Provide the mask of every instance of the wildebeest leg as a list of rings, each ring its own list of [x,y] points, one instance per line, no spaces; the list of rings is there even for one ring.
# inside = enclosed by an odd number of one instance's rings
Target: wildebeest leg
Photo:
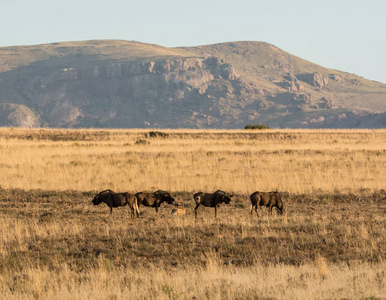
[[[276,205],[277,213],[278,215],[282,215],[283,213],[282,209],[281,209],[277,206]]]
[[[215,218],[217,218],[217,210],[219,206],[220,205],[216,205],[215,208]]]
[[[258,209],[260,204],[261,198],[258,198],[256,204],[255,209],[257,218],[258,216],[259,218],[258,213]]]
[[[258,215],[257,211],[257,207],[259,207],[251,204],[250,207],[250,213],[252,217],[253,211],[257,212],[256,213],[256,215]]]
[[[112,213],[112,206],[108,206],[110,207],[110,216]]]
[[[200,203],[196,203],[196,206],[194,210],[195,216],[196,219],[197,217],[197,210],[200,205]]]
[[[272,211],[273,205],[271,205],[269,206],[270,214],[272,217]]]

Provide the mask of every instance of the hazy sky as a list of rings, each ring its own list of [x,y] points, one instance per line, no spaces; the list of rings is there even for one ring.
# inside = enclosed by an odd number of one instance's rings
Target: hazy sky
[[[177,0],[67,0],[63,1],[43,0],[0,0],[0,47],[95,39],[113,39],[132,40],[170,47],[177,46],[193,46],[223,42],[247,40],[269,42],[290,53],[326,67],[348,72],[370,79],[386,83],[386,0],[324,0],[320,1],[304,0],[197,0],[193,1]]]

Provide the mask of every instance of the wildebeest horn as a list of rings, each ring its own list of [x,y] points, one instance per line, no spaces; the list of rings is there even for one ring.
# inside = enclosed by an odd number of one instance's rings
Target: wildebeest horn
[[[218,190],[217,193],[222,196],[225,196],[226,193],[220,190]]]
[[[112,193],[114,192],[110,189],[105,189],[107,190],[104,190],[98,193],[101,194],[107,192],[112,192]]]

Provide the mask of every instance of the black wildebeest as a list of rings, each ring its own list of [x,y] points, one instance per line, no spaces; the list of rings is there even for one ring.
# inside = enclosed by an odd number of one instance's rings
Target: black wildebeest
[[[217,210],[221,203],[224,203],[229,204],[233,195],[230,194],[220,190],[215,191],[217,192],[211,193],[205,193],[201,192],[194,194],[194,199],[196,203],[196,206],[194,210],[195,214],[195,217],[197,217],[197,210],[200,205],[202,205],[206,207],[214,207],[215,209],[215,217],[217,217]]]
[[[156,212],[158,212],[158,209],[163,202],[167,202],[169,204],[173,204],[175,203],[175,199],[173,198],[172,194],[166,191],[159,190],[153,193],[140,192],[134,195],[137,199],[137,204],[139,208],[141,205],[151,207],[155,207]]]
[[[124,206],[128,204],[131,211],[131,216],[132,218],[136,216],[139,217],[139,212],[137,202],[137,200],[134,194],[128,193],[116,193],[109,189],[107,189],[97,194],[92,201],[93,205],[97,205],[101,203],[105,203],[109,206],[110,210],[110,214],[112,214],[112,208],[115,207]]]
[[[251,203],[250,208],[250,212],[252,216],[253,210],[255,210],[257,215],[258,215],[258,206],[264,206],[269,207],[270,213],[272,216],[272,208],[275,207],[277,208],[278,214],[282,215],[283,213],[283,203],[280,194],[277,192],[259,192],[257,191],[250,195],[250,201]]]

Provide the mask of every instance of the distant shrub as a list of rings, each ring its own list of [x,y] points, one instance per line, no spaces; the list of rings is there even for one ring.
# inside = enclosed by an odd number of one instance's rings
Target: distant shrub
[[[75,161],[70,161],[70,165],[77,166],[82,166],[84,163],[83,162],[78,160],[73,160]]]
[[[147,134],[145,134],[146,137],[150,137],[154,138],[158,137],[165,138],[169,137],[169,134],[167,133],[156,131],[151,131]]]
[[[144,145],[149,144],[151,143],[147,141],[142,139],[140,139],[136,141],[135,144],[138,145]]]
[[[249,124],[244,127],[244,129],[258,129],[260,130],[265,129],[269,129],[271,128],[263,124],[259,123],[257,125]]]

